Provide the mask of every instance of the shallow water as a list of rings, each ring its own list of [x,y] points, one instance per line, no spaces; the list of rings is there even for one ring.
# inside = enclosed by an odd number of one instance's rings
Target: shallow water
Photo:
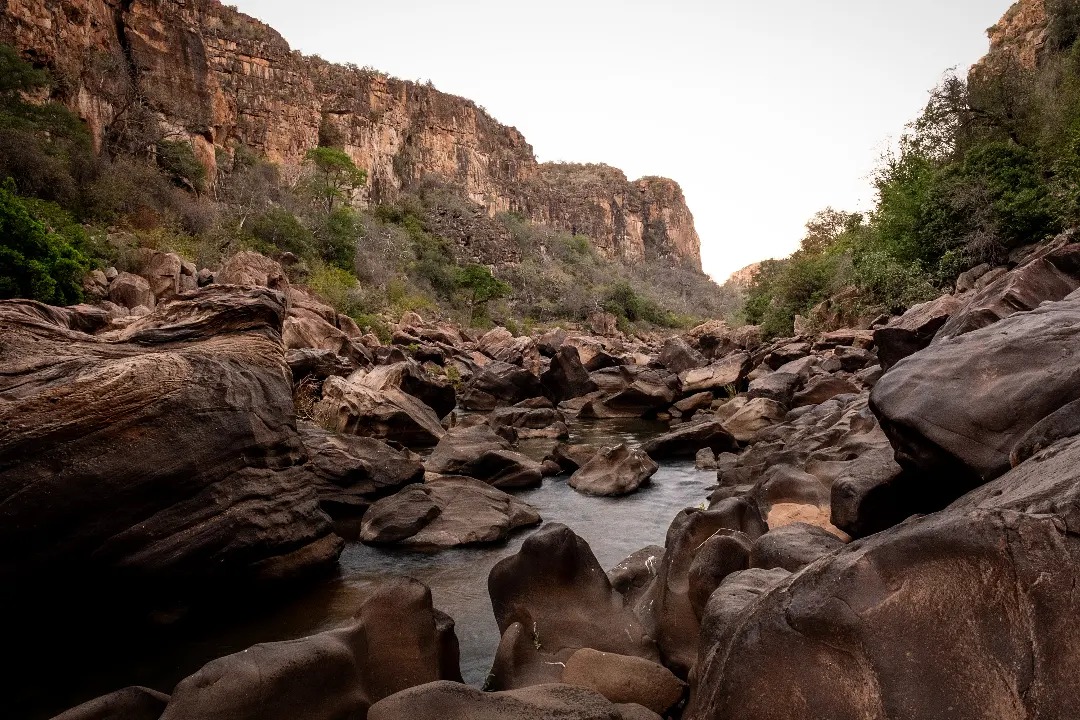
[[[189,626],[173,636],[130,640],[113,648],[101,648],[94,663],[80,663],[79,670],[53,667],[48,687],[27,688],[27,718],[48,718],[57,711],[118,688],[139,683],[168,693],[175,683],[211,659],[244,649],[252,644],[300,637],[340,625],[353,614],[358,596],[367,584],[390,575],[410,575],[431,587],[436,607],[454,617],[461,650],[461,669],[466,683],[483,684],[500,638],[487,593],[487,575],[499,560],[515,553],[533,529],[518,532],[504,545],[426,553],[373,548],[351,542],[341,556],[341,574],[287,603],[240,618],[230,618],[226,626],[194,628]],[[581,495],[566,485],[566,477],[548,478],[540,488],[517,495],[538,508],[545,522],[565,523],[588,542],[603,567],[609,569],[642,546],[663,544],[668,524],[681,509],[703,503],[715,480],[715,472],[695,470],[691,461],[663,463],[651,483],[633,495],[621,498],[598,498]],[[662,424],[639,421],[603,421],[572,426],[572,441],[600,445],[627,443],[634,446],[666,429]],[[549,441],[523,441],[521,451],[540,459],[553,443]],[[58,687],[58,678],[71,679],[71,686]]]

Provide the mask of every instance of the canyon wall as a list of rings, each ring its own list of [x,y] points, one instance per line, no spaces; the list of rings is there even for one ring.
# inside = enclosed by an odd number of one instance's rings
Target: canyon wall
[[[538,164],[531,146],[515,128],[503,126],[470,100],[442,93],[431,86],[395,79],[366,68],[337,65],[295,52],[274,29],[214,0],[0,0],[0,38],[55,77],[54,96],[81,114],[99,143],[120,125],[133,122],[134,107],[147,108],[169,137],[189,139],[212,180],[238,146],[248,146],[282,167],[286,177],[299,171],[305,152],[318,144],[320,130],[332,132],[357,164],[369,172],[369,184],[358,201],[385,201],[429,178],[455,186],[491,215],[507,210],[592,237],[598,253],[610,258],[659,260],[700,270],[699,240],[679,185],[669,179],[651,178],[630,182],[620,171],[603,166]]]

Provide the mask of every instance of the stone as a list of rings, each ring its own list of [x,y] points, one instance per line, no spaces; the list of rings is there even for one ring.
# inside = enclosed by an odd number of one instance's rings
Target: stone
[[[516,337],[503,327],[497,327],[485,334],[477,344],[477,349],[495,360],[519,366],[536,375],[540,375],[540,354],[535,341],[528,337]]]
[[[697,555],[709,539],[722,529],[741,533],[749,543],[768,530],[756,506],[742,499],[730,499],[710,510],[688,509],[681,512],[672,522],[665,541],[665,553],[655,580],[637,601],[635,609],[659,647],[663,664],[681,677],[686,677],[697,655],[699,622],[692,595],[691,572]],[[696,574],[700,586],[706,574],[700,571]],[[719,548],[716,554],[728,553],[730,548]],[[699,600],[702,594],[699,590],[695,595]]]
[[[801,523],[796,523],[771,530],[756,540],[750,550],[749,560],[750,566],[765,569],[782,568],[793,573],[798,571],[822,557],[843,547],[844,543],[833,534],[817,526]]]
[[[712,449],[707,447],[699,450],[695,456],[695,468],[699,470],[717,470],[717,464],[716,455]]]
[[[991,270],[991,265],[984,263],[960,274],[957,279],[955,286],[956,291],[958,294],[967,292],[974,289],[977,280]]]
[[[741,388],[752,368],[750,355],[746,353],[736,353],[726,357],[722,360],[702,368],[686,371],[679,376],[683,392],[688,394],[706,391],[715,392]]]
[[[373,502],[395,492],[408,484],[422,482],[424,477],[424,467],[415,455],[395,449],[377,439],[334,433],[308,423],[298,423],[298,429],[309,459],[306,467],[310,471],[321,508],[330,516],[336,518],[362,515]]]
[[[146,248],[141,248],[136,251],[135,263],[138,269],[136,274],[146,279],[155,298],[160,301],[170,299],[181,291],[180,280],[183,262],[180,257],[173,253],[168,253]]]
[[[944,295],[934,300],[912,307],[901,316],[892,320],[887,325],[874,330],[874,339],[881,365],[886,370],[904,358],[917,352],[928,346],[936,334],[952,315],[964,307],[964,301],[952,295]]]
[[[698,411],[709,408],[715,398],[711,392],[701,392],[682,399],[675,403],[672,407],[686,416],[692,415]]]
[[[655,662],[658,658],[655,645],[635,615],[624,604],[622,596],[614,590],[588,545],[563,524],[549,523],[525,540],[519,552],[496,563],[489,576],[488,586],[495,618],[503,637],[496,655],[488,687],[494,690],[510,689],[538,683],[546,678],[558,683],[563,664],[576,650],[587,647],[603,652],[642,657]]]
[[[900,465],[939,480],[950,477],[961,479],[959,493],[1009,470],[1012,450],[1035,425],[1067,404],[1080,398],[1080,368],[1065,359],[1080,353],[1080,298],[1072,298],[1005,318],[992,325],[937,343],[897,364],[878,381],[871,394],[871,406],[893,445]],[[930,393],[915,388],[934,388]]]
[[[811,344],[806,342],[788,342],[773,349],[764,357],[763,361],[767,366],[773,370],[777,370],[785,364],[798,360],[805,357],[811,353]]]
[[[548,370],[541,374],[540,381],[548,397],[557,402],[586,395],[598,389],[597,384],[590,378],[587,370],[581,362],[577,348],[570,346],[560,348],[553,356]]]
[[[751,399],[728,418],[723,421],[723,425],[736,440],[744,443],[752,441],[759,431],[784,421],[787,411],[782,405],[775,401],[762,397]]]
[[[664,714],[671,710],[682,697],[685,684],[663,666],[643,658],[596,651],[590,648],[582,648],[569,657],[562,674],[562,683],[595,690],[613,703],[630,703],[640,705],[658,714]]]
[[[794,408],[810,405],[819,405],[839,395],[854,394],[859,394],[861,389],[845,378],[829,375],[816,376],[808,381],[804,389],[795,394],[790,405]]]
[[[290,641],[258,644],[241,652],[212,661],[177,685],[161,720],[190,720],[194,718],[229,718],[233,720],[338,720],[349,717],[363,717],[373,703],[403,690],[439,680],[461,681],[458,659],[458,644],[452,620],[433,607],[429,588],[415,580],[404,578],[376,583],[368,592],[350,623],[341,628]]]
[[[786,406],[790,404],[795,394],[804,384],[805,379],[796,374],[776,371],[751,381],[746,394],[748,398],[766,398]]]
[[[58,715],[52,720],[159,720],[169,700],[169,696],[145,687],[132,686],[97,698]]]
[[[739,346],[735,342],[732,336],[732,331],[726,323],[720,320],[710,320],[686,332],[684,337],[690,346],[709,358],[721,358],[736,350]]]
[[[655,545],[643,548],[637,551],[622,561],[608,572],[608,577],[613,588],[624,596],[628,603],[634,603],[643,591],[649,586],[659,570],[665,551],[664,547]]]
[[[228,585],[295,578],[333,566],[341,549],[304,468],[304,449],[296,429],[291,380],[279,334],[285,311],[283,296],[264,289],[239,290],[215,287],[165,303],[125,327],[91,336],[76,330],[79,311],[51,308],[27,301],[0,301],[0,365],[6,369],[0,383],[0,467],[0,540],[0,587],[21,587],[21,600],[32,602],[36,592],[47,593],[60,576],[69,582],[92,577],[96,593],[139,605],[159,593],[171,603]]]
[[[554,683],[501,692],[486,692],[462,684],[450,682],[437,682],[403,691],[375,704],[367,715],[367,720],[448,720],[452,719],[485,720],[631,720],[622,711],[596,691],[569,685]]]
[[[1060,271],[1047,259],[1039,258],[1021,267],[1003,274],[995,280],[977,290],[964,307],[953,314],[935,335],[934,342],[940,342],[995,323],[1018,312],[1032,310],[1044,302],[1062,300],[1080,285],[1076,279]],[[991,273],[982,277],[979,282],[991,278]]]
[[[560,443],[552,450],[551,457],[559,465],[563,472],[573,473],[588,462],[596,453],[598,449],[592,445]]]
[[[393,496],[378,501],[366,512],[361,528],[360,540],[369,544],[392,544],[427,550],[503,542],[514,530],[539,524],[542,518],[533,507],[479,480],[461,477],[440,477],[429,480],[426,484],[411,486]]]
[[[226,285],[231,285],[265,287],[287,293],[290,287],[286,274],[280,264],[258,253],[250,251],[242,251],[227,259],[221,268],[214,274],[215,283]]]
[[[141,306],[151,308],[157,304],[149,283],[143,278],[123,271],[109,286],[108,296],[110,301],[122,307],[133,309]]]
[[[603,447],[583,466],[578,469],[569,479],[568,484],[577,491],[587,495],[608,496],[620,496],[635,492],[657,472],[659,467],[645,452],[628,448],[624,443],[614,447]]]
[[[754,542],[743,532],[726,528],[719,528],[697,550],[690,565],[687,577],[689,585],[688,597],[695,616],[699,621],[703,616],[706,604],[714,591],[728,575],[747,569],[749,565],[751,552]]]
[[[665,341],[660,351],[659,362],[671,372],[678,374],[708,365],[708,360],[687,343],[683,338],[675,336]]]
[[[566,419],[561,412],[555,409],[550,402],[542,398],[536,398],[510,407],[497,408],[487,417],[487,424],[497,431],[501,428],[513,428],[519,439],[540,438],[568,439],[569,431],[565,423]],[[544,405],[538,405],[537,400],[542,400]]]
[[[308,376],[320,381],[332,376],[346,377],[355,370],[354,364],[337,353],[329,350],[319,350],[307,348],[296,350],[286,350],[286,357],[294,382],[298,383]]]
[[[695,457],[698,451],[704,448],[710,448],[715,454],[737,449],[737,442],[721,421],[715,420],[695,421],[695,422],[682,425],[672,431],[652,439],[642,444],[641,450],[654,459],[661,459],[681,457]]]
[[[543,474],[539,463],[513,451],[509,443],[485,423],[471,427],[456,428],[445,434],[424,464],[428,472],[447,475],[460,475],[478,479],[496,487],[506,489],[519,489],[539,486],[542,482]]]
[[[356,381],[331,376],[323,384],[321,400],[316,407],[316,412],[327,419],[330,429],[343,434],[352,434],[401,443],[407,446],[435,446],[446,433],[433,409],[413,396],[398,389],[375,390]]]
[[[357,380],[360,385],[382,392],[391,389],[399,390],[416,398],[432,409],[438,418],[444,418],[456,408],[457,401],[455,388],[444,376],[431,373],[412,359],[387,365],[379,365],[367,371]]]
[[[499,361],[493,361],[478,370],[465,386],[460,399],[462,407],[472,410],[490,411],[499,406],[512,405],[527,399],[544,395],[543,388],[538,377],[532,373],[518,366]]]
[[[567,332],[561,328],[554,328],[547,331],[535,338],[536,345],[541,355],[549,358],[554,357],[563,346],[567,338]]]
[[[617,333],[617,319],[613,314],[605,312],[596,312],[589,315],[587,320],[590,330],[595,334],[604,337],[614,337]]]

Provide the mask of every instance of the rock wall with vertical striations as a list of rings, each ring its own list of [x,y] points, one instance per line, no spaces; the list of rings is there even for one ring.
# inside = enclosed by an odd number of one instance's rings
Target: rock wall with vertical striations
[[[133,106],[145,107],[171,138],[188,138],[212,180],[220,163],[241,146],[252,148],[283,167],[285,177],[297,172],[306,151],[317,145],[321,126],[333,129],[354,161],[369,172],[369,183],[360,200],[387,200],[429,178],[456,186],[490,214],[515,210],[536,222],[548,222],[592,236],[600,253],[608,257],[656,259],[700,269],[699,242],[690,212],[676,183],[653,177],[631,182],[618,170],[593,166],[540,165],[522,133],[495,120],[472,101],[440,92],[435,87],[394,79],[370,69],[333,64],[294,52],[276,30],[215,0],[0,0],[0,41],[14,45],[33,63],[49,69],[56,80],[54,96],[82,115],[98,143],[133,119]]]

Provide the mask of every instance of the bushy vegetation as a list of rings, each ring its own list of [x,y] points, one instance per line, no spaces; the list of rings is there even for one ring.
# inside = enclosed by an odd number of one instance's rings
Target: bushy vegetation
[[[130,86],[115,58],[88,58],[104,85],[115,88],[111,103],[119,110],[103,130],[98,153],[83,122],[59,103],[29,101],[50,93],[50,75],[25,63],[12,49],[0,46],[0,178],[9,180],[0,199],[4,227],[0,248],[0,292],[67,304],[81,299],[81,278],[91,266],[109,264],[132,271],[135,246],[176,252],[203,267],[213,267],[237,251],[251,249],[281,260],[295,282],[304,284],[364,327],[388,339],[387,318],[414,310],[484,327],[498,323],[521,330],[537,325],[585,321],[594,311],[611,311],[626,331],[635,326],[684,327],[706,317],[724,316],[735,308],[735,297],[694,271],[598,258],[590,238],[535,225],[509,212],[492,219],[466,199],[463,191],[426,180],[395,203],[356,208],[368,178],[343,149],[343,133],[326,117],[319,130],[319,146],[308,152],[299,177],[283,171],[245,146],[217,150],[215,177],[210,177],[191,143],[181,135],[165,134],[140,93]],[[489,253],[508,251],[497,265],[486,264]]]
[[[1049,3],[1050,39],[1037,68],[1023,68],[1015,57],[999,55],[966,79],[950,73],[935,90],[919,118],[909,126],[896,151],[885,156],[873,180],[878,194],[875,209],[865,216],[826,210],[811,219],[799,250],[789,258],[765,262],[747,293],[742,312],[746,322],[761,323],[769,336],[791,334],[795,314],[815,318],[812,310],[826,299],[843,305],[842,314],[865,317],[900,311],[951,286],[959,273],[982,262],[1005,263],[1016,249],[1043,240],[1080,223],[1080,27],[1080,0],[1055,0]]]

